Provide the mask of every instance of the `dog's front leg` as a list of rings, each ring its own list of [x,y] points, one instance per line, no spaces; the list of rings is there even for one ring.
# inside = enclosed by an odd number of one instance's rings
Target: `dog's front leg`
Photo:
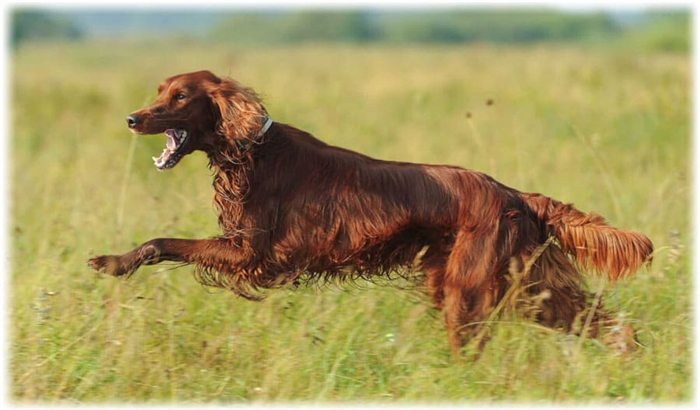
[[[122,255],[106,255],[93,257],[87,261],[88,266],[98,271],[115,276],[129,275],[133,273],[142,265],[151,265],[166,261],[172,261],[186,263],[194,263],[219,270],[229,268],[241,262],[243,256],[240,248],[235,246],[232,239],[226,238],[217,238],[197,240],[186,239],[158,238],[146,242],[134,249]]]

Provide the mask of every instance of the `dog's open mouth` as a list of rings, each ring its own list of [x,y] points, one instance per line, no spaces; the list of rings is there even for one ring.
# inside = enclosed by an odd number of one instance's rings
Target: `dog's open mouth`
[[[171,168],[177,164],[182,157],[181,151],[187,140],[188,135],[187,131],[179,129],[168,129],[164,132],[167,138],[166,147],[159,157],[152,157],[155,165],[159,170],[163,170]]]

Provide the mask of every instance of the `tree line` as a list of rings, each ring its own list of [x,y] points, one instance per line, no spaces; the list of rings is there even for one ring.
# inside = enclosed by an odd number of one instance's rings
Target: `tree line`
[[[192,37],[244,46],[287,45],[311,42],[384,43],[471,43],[475,42],[513,44],[524,44],[542,42],[584,42],[605,44],[612,42],[667,51],[688,51],[690,39],[690,14],[686,11],[657,11],[630,15],[626,18],[602,12],[580,13],[568,13],[547,9],[457,9],[436,11],[424,10],[402,11],[343,10],[305,10],[270,12],[232,12],[212,13],[210,22],[205,18],[200,20],[197,33],[187,31],[186,25],[174,24],[171,31],[163,29],[163,20],[168,20],[162,13],[138,14],[139,21],[143,26],[142,35],[149,26],[149,19],[154,20],[151,26],[159,28],[159,35],[167,34]],[[49,12],[20,10],[12,13],[12,45],[32,40],[75,40],[90,37],[78,22],[71,21],[69,13],[58,14]],[[128,36],[130,32],[126,29],[119,35]]]

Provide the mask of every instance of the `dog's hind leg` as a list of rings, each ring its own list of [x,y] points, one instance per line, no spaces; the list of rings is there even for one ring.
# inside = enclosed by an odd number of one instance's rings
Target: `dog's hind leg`
[[[497,301],[498,289],[494,275],[495,269],[495,254],[496,232],[478,232],[465,230],[458,234],[447,264],[444,287],[444,301],[443,310],[445,317],[451,349],[454,354],[459,356],[461,349],[469,338],[474,335],[478,327],[472,324],[484,319]]]

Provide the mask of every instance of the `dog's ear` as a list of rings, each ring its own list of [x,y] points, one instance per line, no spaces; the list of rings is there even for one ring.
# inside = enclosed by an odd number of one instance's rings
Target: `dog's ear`
[[[262,117],[266,115],[266,110],[262,105],[258,96],[252,89],[244,87],[232,80],[222,79],[220,83],[212,85],[208,93],[213,104],[218,112],[219,117],[218,132],[223,136],[232,140],[251,139],[255,138],[262,126]]]

